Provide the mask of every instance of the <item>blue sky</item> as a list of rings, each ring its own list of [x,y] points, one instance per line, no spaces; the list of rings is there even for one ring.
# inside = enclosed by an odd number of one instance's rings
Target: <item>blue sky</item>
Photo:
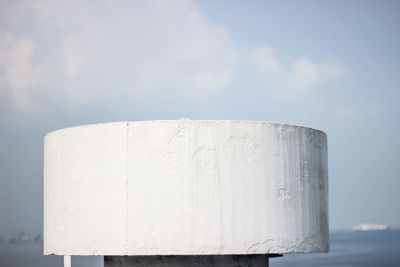
[[[400,228],[400,193],[399,139],[400,59],[400,1],[394,1],[100,1],[13,1],[1,0],[0,8],[0,232],[27,230],[34,232],[42,231],[42,193],[43,135],[52,130],[83,124],[112,121],[164,119],[233,119],[270,121],[304,125],[324,130],[329,136],[330,229],[347,229],[361,222],[384,223]]]

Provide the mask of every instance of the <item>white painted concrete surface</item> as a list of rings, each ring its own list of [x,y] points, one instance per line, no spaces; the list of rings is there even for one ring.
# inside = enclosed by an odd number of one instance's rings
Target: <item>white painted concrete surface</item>
[[[321,131],[305,127],[263,122],[235,121],[196,121],[183,119],[174,121],[150,121],[120,122],[90,125],[64,129],[52,132],[45,136],[44,163],[44,253],[63,255],[191,255],[214,254],[254,254],[328,251],[328,199],[327,136]]]

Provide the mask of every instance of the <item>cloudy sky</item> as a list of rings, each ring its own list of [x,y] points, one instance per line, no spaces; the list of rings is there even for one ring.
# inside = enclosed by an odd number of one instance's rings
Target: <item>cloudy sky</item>
[[[304,125],[324,130],[329,136],[330,219],[331,229],[347,229],[361,222],[384,223],[400,228],[400,166],[399,162],[400,140],[400,67],[400,1],[207,1],[163,0],[147,1],[28,1],[0,0],[0,233],[24,231],[40,232],[42,228],[43,135],[56,129],[91,123],[130,120],[175,119],[225,119],[270,121]]]

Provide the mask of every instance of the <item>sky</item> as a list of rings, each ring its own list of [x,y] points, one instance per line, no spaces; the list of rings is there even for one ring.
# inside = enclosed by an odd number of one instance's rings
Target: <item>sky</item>
[[[0,234],[24,231],[35,233],[42,232],[43,204],[43,136],[56,129],[94,123],[114,121],[179,119],[183,117],[193,119],[219,119],[268,121],[302,125],[323,130],[328,134],[329,159],[329,217],[331,230],[348,229],[359,223],[381,223],[400,228],[400,166],[399,161],[400,101],[400,1],[357,1],[353,0],[319,1],[192,1],[186,0],[122,1],[43,1],[0,0]]]

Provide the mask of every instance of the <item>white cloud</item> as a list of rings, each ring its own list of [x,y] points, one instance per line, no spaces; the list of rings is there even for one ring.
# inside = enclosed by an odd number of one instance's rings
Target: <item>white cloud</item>
[[[34,66],[32,63],[32,55],[34,51],[34,48],[31,40],[27,39],[15,39],[13,36],[0,34],[0,64],[3,69],[5,78],[12,89],[11,93],[18,106],[27,106],[31,104],[28,95],[28,89],[34,87],[36,84],[36,79],[35,75],[38,71],[38,66]],[[6,83],[2,83],[0,90],[1,95],[5,94],[7,89],[6,87]]]
[[[209,96],[224,89],[231,83],[236,62],[235,44],[231,40],[224,28],[209,23],[203,19],[196,6],[189,1],[119,1],[115,2],[101,1],[92,2],[48,1],[25,1],[23,5],[11,9],[14,16],[7,15],[8,25],[18,25],[17,20],[25,20],[29,30],[23,33],[25,39],[1,38],[1,52],[7,56],[0,58],[0,66],[4,68],[15,101],[22,104],[27,95],[36,96],[58,94],[64,101],[79,104],[100,101],[106,101],[109,96],[117,93],[126,99],[139,97],[144,94],[161,94],[186,98]],[[8,36],[20,30],[12,27],[4,27],[1,34]],[[35,72],[39,68],[43,69],[42,73]]]
[[[162,0],[146,1],[43,1],[11,1],[0,13],[4,23],[0,26],[0,67],[4,70],[7,81],[9,88],[1,88],[2,92],[11,92],[11,96],[19,107],[30,109],[32,103],[38,103],[40,107],[55,100],[70,108],[78,105],[102,105],[111,99],[117,99],[124,102],[141,99],[150,100],[152,95],[162,99],[168,98],[191,99],[212,97],[232,86],[234,77],[241,76],[235,71],[240,59],[250,60],[266,86],[276,89],[277,95],[300,95],[310,93],[318,84],[341,75],[341,68],[328,62],[318,64],[302,58],[294,62],[291,72],[285,71],[267,46],[242,54],[247,49],[240,47],[232,41],[225,28],[208,22],[203,18],[195,4],[187,0],[166,1]]]
[[[254,65],[255,69],[263,81],[265,85],[273,89],[278,96],[283,97],[296,97],[309,94],[315,87],[327,81],[341,77],[345,72],[343,67],[339,64],[332,62],[326,61],[322,63],[314,63],[304,57],[300,58],[293,62],[291,71],[287,71],[282,68],[281,65],[275,57],[271,48],[269,47],[261,47],[251,51],[251,60]]]
[[[75,45],[74,45],[73,41],[65,40],[63,46],[62,53],[64,57],[65,62],[64,65],[64,72],[66,76],[72,78],[76,76],[79,72],[79,70],[83,62],[84,54],[83,56],[80,52],[80,48]]]

